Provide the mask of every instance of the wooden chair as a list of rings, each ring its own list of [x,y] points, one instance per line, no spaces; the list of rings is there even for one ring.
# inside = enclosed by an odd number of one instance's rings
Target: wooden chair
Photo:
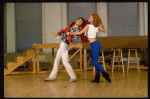
[[[122,66],[121,64],[122,68],[122,69],[124,73],[124,69],[123,60],[122,49],[114,49],[113,60],[112,71],[112,73],[115,65],[113,64],[116,62],[118,62],[118,68],[120,66],[120,62],[122,62]],[[116,51],[118,51],[118,56],[116,56]],[[115,58],[118,58],[118,60],[115,60]],[[121,61],[120,59],[121,57]],[[116,66],[117,66],[117,65],[116,64]]]
[[[129,66],[130,63],[136,63],[137,65],[138,73],[140,71],[139,66],[138,57],[137,50],[139,49],[128,49],[128,60],[127,71],[127,73],[130,67]],[[131,51],[135,51],[135,57],[130,57],[130,53]],[[130,58],[136,58],[136,61],[130,61]]]

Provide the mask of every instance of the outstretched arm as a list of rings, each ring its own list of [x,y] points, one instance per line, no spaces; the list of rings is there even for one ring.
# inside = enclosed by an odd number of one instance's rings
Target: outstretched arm
[[[83,30],[82,30],[78,32],[70,33],[68,31],[67,35],[80,35],[89,29],[89,27],[90,26],[86,25]]]
[[[67,28],[65,29],[60,30],[57,34],[59,35],[60,33],[65,32],[69,32],[70,26],[76,22],[71,22]]]
[[[52,31],[53,35],[51,36],[58,36],[58,34],[57,34],[53,32]]]
[[[69,32],[69,30],[72,24],[73,26],[75,23],[76,22],[71,22],[67,28],[65,29],[63,29],[57,33],[59,35],[61,33],[65,32],[65,33]],[[69,34],[68,39],[69,44],[71,44],[72,40],[72,36],[70,35]],[[55,35],[55,34],[54,33],[54,35]],[[58,35],[56,35],[56,36],[57,36]]]

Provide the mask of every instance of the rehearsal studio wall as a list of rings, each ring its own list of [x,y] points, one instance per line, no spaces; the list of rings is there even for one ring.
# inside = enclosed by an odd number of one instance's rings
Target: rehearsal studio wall
[[[42,3],[41,12],[42,21],[41,24],[41,43],[59,43],[61,42],[60,38],[62,37],[58,38],[52,36],[52,32],[53,32],[57,33],[59,30],[64,29],[67,27],[67,3],[63,2],[58,2],[60,3]],[[17,48],[16,33],[16,29],[15,10],[15,3],[5,3],[6,7],[4,7],[5,11],[4,16],[6,21],[5,22],[4,26],[5,32],[4,31],[6,40],[4,46],[8,46],[6,47],[7,53],[11,53],[16,52]],[[139,4],[139,14],[140,12],[139,21],[140,25],[139,23],[140,36],[147,36],[148,34],[147,30],[148,28],[148,3],[142,2],[138,2]],[[107,5],[109,5],[105,2],[98,2],[97,5],[97,12],[103,21],[103,23],[105,26],[107,31],[104,33],[99,32],[98,36],[102,37],[105,36],[107,37],[108,36],[108,32],[107,28],[108,24],[107,14]],[[43,52],[46,53],[51,52],[51,50],[45,49],[43,49]]]

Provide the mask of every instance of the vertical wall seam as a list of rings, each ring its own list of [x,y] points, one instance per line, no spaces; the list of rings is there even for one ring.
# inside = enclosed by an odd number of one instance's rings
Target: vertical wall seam
[[[44,38],[45,38],[45,2],[44,5],[44,27],[43,25],[44,29]],[[45,39],[44,39],[44,43],[45,43]]]
[[[45,41],[45,3],[42,3],[42,42],[44,45]],[[45,52],[45,49],[42,49],[42,52]]]
[[[16,6],[17,8],[17,3],[14,3],[14,14],[15,18],[14,16],[15,23],[14,21],[15,27],[15,52],[19,52],[17,51],[18,47],[17,44],[18,46],[17,39],[18,41],[17,36],[17,17],[16,13],[17,11]]]
[[[8,3],[5,3],[4,6],[4,39],[5,41],[4,50],[5,48],[4,53],[6,51],[7,54],[7,31],[6,27],[7,23],[6,16],[7,11],[6,13],[7,10],[6,5]]]
[[[144,2],[144,23],[145,21],[144,28],[144,36],[147,36],[147,2]]]
[[[61,4],[61,30],[62,28],[62,2]]]

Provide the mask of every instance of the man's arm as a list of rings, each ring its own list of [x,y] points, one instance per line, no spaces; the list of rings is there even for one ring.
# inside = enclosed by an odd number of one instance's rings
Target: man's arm
[[[75,22],[71,22],[67,28],[65,29],[60,30],[57,34],[59,35],[60,33],[65,32],[65,33],[69,32],[71,25],[75,24]],[[72,41],[72,36],[70,34],[68,37],[68,41],[71,46],[72,42],[71,44]]]
[[[71,26],[74,22],[73,22],[71,23],[70,23],[68,27],[65,29],[60,30],[57,34],[59,35],[60,33],[65,32],[69,32],[69,30]]]

